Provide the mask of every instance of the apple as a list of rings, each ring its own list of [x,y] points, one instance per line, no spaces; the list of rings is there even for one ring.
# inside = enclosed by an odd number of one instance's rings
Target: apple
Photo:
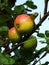
[[[27,34],[31,32],[33,30],[34,26],[34,20],[32,20],[30,16],[26,14],[22,14],[20,15],[19,15],[15,18],[14,23],[14,25],[18,32],[22,34]]]
[[[26,50],[31,50],[31,51],[35,50],[35,49],[37,45],[37,41],[36,37],[32,35],[33,36],[30,36],[27,40],[23,42],[23,48]]]
[[[16,27],[11,27],[13,28],[9,29],[8,34],[9,39],[14,42],[15,40],[15,42],[19,42],[20,40],[20,36],[15,28]]]

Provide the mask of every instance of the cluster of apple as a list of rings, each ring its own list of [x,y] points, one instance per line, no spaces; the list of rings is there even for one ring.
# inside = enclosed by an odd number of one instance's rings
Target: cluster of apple
[[[26,14],[23,14],[19,15],[15,18],[14,23],[14,28],[13,26],[10,30],[9,28],[8,35],[9,39],[12,41],[14,41],[18,43],[21,39],[22,36],[26,34],[29,34],[34,28],[34,20],[32,20],[30,16]],[[28,48],[30,46],[33,46],[35,44],[36,46],[37,41],[35,37],[33,36],[32,35],[29,39],[24,42],[25,44],[24,43],[24,48]],[[26,46],[28,45],[28,47]],[[28,43],[28,44],[27,44],[27,43]]]

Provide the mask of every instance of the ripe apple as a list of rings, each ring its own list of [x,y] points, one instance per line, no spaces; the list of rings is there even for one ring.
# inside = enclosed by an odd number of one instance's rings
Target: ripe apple
[[[20,40],[20,36],[15,28],[16,27],[11,27],[13,28],[9,29],[8,34],[9,39],[14,42],[15,40],[15,42],[19,42]]]
[[[14,21],[14,25],[18,32],[22,34],[27,34],[31,32],[33,30],[34,26],[34,20],[32,20],[30,16],[26,14],[20,14],[22,15],[18,15]]]
[[[23,46],[24,49],[33,51],[33,49],[34,51],[37,45],[37,40],[35,36],[31,36],[28,38],[29,39],[23,42],[24,43]]]

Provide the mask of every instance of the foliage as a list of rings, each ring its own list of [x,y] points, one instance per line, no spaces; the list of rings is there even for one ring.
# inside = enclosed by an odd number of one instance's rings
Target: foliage
[[[48,53],[49,51],[49,30],[46,30],[45,33],[40,33],[39,34],[39,29],[38,30],[38,31],[34,31],[38,28],[39,28],[40,25],[41,25],[41,22],[38,23],[38,24],[36,28],[36,24],[34,21],[35,27],[35,28],[29,35],[25,34],[26,35],[22,36],[20,41],[19,42],[19,43],[12,42],[13,41],[9,40],[8,35],[8,30],[14,26],[14,24],[13,23],[16,17],[21,14],[28,14],[32,19],[33,21],[33,17],[35,19],[37,15],[36,13],[35,15],[31,13],[33,9],[34,11],[37,7],[37,4],[36,6],[32,0],[28,0],[24,3],[19,5],[16,4],[15,6],[15,2],[17,2],[17,0],[0,0],[0,65],[4,65],[2,64],[6,65],[4,64],[10,65],[8,64],[13,65],[13,64],[16,65],[27,65],[31,63],[33,60],[34,62],[35,64],[34,65],[39,61],[41,60],[39,59],[41,59],[46,55],[44,55],[40,58],[39,58],[41,54],[45,51]],[[38,42],[35,48],[34,51],[25,50],[23,47],[24,42],[28,40],[27,36],[28,37],[29,37],[35,32],[38,34],[36,36],[40,38],[41,39],[46,39],[44,41],[42,40],[39,41],[40,42],[43,44],[45,44],[46,42],[47,46],[42,48],[38,50],[36,48],[38,45]],[[45,14],[43,18],[42,19],[42,20],[41,19],[40,17],[40,21],[43,21],[42,22],[46,19],[47,16]],[[15,54],[13,57],[9,54],[13,51]],[[42,65],[48,65],[49,63],[49,62],[45,61],[47,62],[43,64],[39,64]],[[11,42],[12,44],[12,47],[11,50],[9,46]],[[1,50],[2,47],[6,49],[2,52],[2,48]],[[35,62],[36,61],[34,61],[37,57],[38,59],[36,63]],[[30,14],[27,13],[30,12]],[[38,40],[37,38],[37,43],[38,41]],[[46,1],[48,2],[49,0]],[[32,37],[31,39],[33,39]],[[33,43],[32,41],[31,43]]]
[[[14,64],[15,60],[11,58],[10,57],[9,55],[5,55],[0,53],[0,64]]]

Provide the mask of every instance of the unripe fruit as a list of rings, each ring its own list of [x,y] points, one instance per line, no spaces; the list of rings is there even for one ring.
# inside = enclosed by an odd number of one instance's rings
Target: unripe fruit
[[[19,42],[20,40],[20,36],[16,30],[15,27],[11,27],[13,28],[9,29],[8,34],[9,39],[14,42],[15,40],[15,42]]]
[[[29,40],[24,41],[23,48],[27,50],[31,50],[31,51],[35,50],[35,49],[37,45],[37,40],[35,36],[29,36],[31,37],[27,39]]]
[[[15,28],[19,31],[18,32],[22,34],[23,32],[23,34],[27,34],[31,32],[33,30],[34,26],[34,20],[32,20],[30,16],[26,14],[20,14],[22,15],[18,15],[15,20],[14,23]]]

